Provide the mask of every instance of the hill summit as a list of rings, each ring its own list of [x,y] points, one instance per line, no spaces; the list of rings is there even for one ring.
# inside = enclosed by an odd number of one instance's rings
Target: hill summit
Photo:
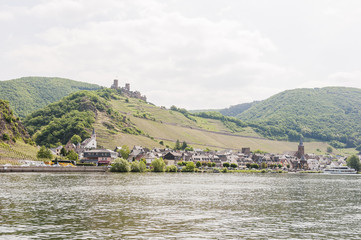
[[[21,118],[24,118],[31,113],[51,103],[59,100],[71,93],[81,90],[93,90],[100,89],[100,86],[92,84],[61,78],[37,77],[24,77],[22,78],[5,81],[0,81],[0,94],[1,98],[10,102],[10,105],[16,115]]]
[[[245,121],[257,131],[264,136],[271,138],[287,140],[295,140],[299,139],[301,133],[306,138],[316,139],[324,141],[330,141],[334,147],[354,147],[361,144],[361,89],[341,87],[324,87],[326,88],[303,89],[299,89],[284,91],[254,105],[247,110],[237,115],[241,120]]]

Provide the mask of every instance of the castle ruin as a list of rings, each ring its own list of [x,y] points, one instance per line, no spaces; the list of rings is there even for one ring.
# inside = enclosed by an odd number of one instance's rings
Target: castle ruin
[[[130,88],[130,84],[128,83],[125,84],[125,87],[119,87],[119,81],[116,79],[114,79],[114,81],[112,85],[111,84],[111,89],[113,89],[120,90],[123,95],[128,97],[140,99],[146,101],[147,101],[147,99],[145,95],[140,95],[142,94],[138,91],[131,91]]]

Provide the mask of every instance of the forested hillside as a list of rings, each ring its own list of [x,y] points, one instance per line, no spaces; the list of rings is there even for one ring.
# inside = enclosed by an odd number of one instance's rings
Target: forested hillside
[[[89,137],[95,121],[98,115],[102,113],[114,121],[120,128],[126,132],[134,131],[130,122],[120,114],[116,112],[114,112],[108,102],[112,98],[117,98],[115,90],[105,89],[95,91],[81,91],[73,93],[59,101],[51,104],[44,108],[36,111],[28,116],[24,121],[25,126],[37,144],[49,146],[59,144],[66,144],[69,139],[75,134],[79,135],[83,140]]]
[[[0,141],[4,141],[8,143],[14,143],[19,139],[23,140],[27,142],[31,141],[29,135],[20,121],[20,119],[15,116],[14,117],[13,111],[10,109],[8,101],[0,100],[0,132],[1,136]]]
[[[286,91],[273,96],[253,106],[239,115],[240,119],[246,122],[262,135],[270,138],[295,140],[299,139],[300,134],[307,138],[329,141],[334,147],[354,147],[361,144],[361,89],[338,87],[325,87],[327,88],[303,89],[299,89]]]
[[[51,103],[57,101],[73,92],[81,90],[95,90],[101,88],[98,85],[75,81],[67,79],[59,78],[35,77],[25,77],[23,78],[5,81],[0,81],[0,96],[1,98],[9,101],[15,115],[21,118],[23,118],[36,110],[46,106]]]

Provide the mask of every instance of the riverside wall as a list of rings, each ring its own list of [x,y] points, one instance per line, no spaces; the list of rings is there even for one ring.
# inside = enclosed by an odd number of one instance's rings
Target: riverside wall
[[[0,166],[0,173],[7,172],[105,172],[109,169],[106,166],[102,167],[80,166],[74,167],[62,167],[42,166],[37,167],[35,166]]]

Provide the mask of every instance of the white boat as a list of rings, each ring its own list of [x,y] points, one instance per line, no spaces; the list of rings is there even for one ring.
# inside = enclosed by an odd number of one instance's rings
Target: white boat
[[[355,174],[358,172],[355,169],[351,168],[350,168],[347,166],[336,166],[338,167],[334,167],[327,169],[324,170],[324,173],[329,174]]]

